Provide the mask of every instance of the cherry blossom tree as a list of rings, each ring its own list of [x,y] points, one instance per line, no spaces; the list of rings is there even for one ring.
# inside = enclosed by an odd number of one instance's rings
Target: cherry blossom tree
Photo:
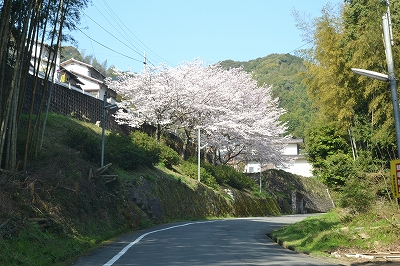
[[[218,72],[217,78],[220,82],[219,97],[214,98],[220,102],[213,103],[225,106],[225,111],[217,114],[214,119],[205,124],[204,128],[206,135],[214,153],[217,162],[224,164],[234,159],[259,160],[267,161],[278,165],[282,164],[282,152],[283,146],[287,137],[283,137],[286,127],[279,122],[279,118],[285,111],[278,107],[278,99],[272,99],[271,94],[271,87],[264,86],[257,87],[256,81],[252,79],[250,74],[246,73],[240,68],[225,70],[221,69],[219,66],[215,66],[214,73]]]
[[[285,126],[279,122],[279,117],[285,112],[278,107],[278,100],[271,97],[271,87],[265,86],[257,87],[257,82],[252,79],[251,75],[238,68],[226,70],[219,65],[204,66],[203,61],[197,60],[193,62],[187,62],[175,68],[161,67],[136,74],[132,73],[117,72],[118,80],[107,80],[108,86],[124,98],[119,104],[120,108],[116,115],[117,122],[137,127],[145,123],[154,124],[157,128],[157,138],[167,129],[182,132],[186,145],[192,142],[196,137],[198,128],[201,128],[202,143],[207,143],[208,147],[207,151],[213,156],[213,163],[226,164],[234,159],[238,160],[261,159],[276,164],[282,164],[282,151],[285,140]]]
[[[117,80],[113,80],[109,79],[106,81],[109,87],[114,90],[123,97],[122,101],[117,104],[119,108],[115,116],[117,123],[124,124],[134,127],[139,127],[146,123],[156,126],[157,132],[157,139],[159,139],[162,133],[164,128],[168,127],[171,123],[172,102],[174,95],[174,89],[173,82],[168,75],[168,69],[163,66],[156,69],[150,69],[141,73],[122,72],[116,69]]]

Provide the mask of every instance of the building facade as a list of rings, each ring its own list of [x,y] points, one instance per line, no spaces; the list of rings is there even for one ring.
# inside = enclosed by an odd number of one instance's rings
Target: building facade
[[[79,61],[75,59],[71,58],[61,63],[60,65],[65,71],[61,73],[61,78],[64,73],[68,79],[69,73],[77,77],[82,83],[80,87],[83,93],[89,94],[94,97],[99,99],[103,99],[104,95],[107,94],[108,101],[113,104],[115,103],[116,93],[112,90],[108,89],[105,83],[105,76],[99,72],[99,71],[89,64]]]
[[[301,146],[305,141],[302,139],[292,139],[287,142],[284,150],[283,155],[285,159],[284,166],[280,166],[278,167],[272,164],[267,163],[263,163],[259,161],[251,161],[246,164],[244,171],[246,173],[257,173],[264,170],[269,169],[280,169],[290,173],[307,177],[312,177],[312,168],[311,164],[307,161],[306,157],[301,153]]]

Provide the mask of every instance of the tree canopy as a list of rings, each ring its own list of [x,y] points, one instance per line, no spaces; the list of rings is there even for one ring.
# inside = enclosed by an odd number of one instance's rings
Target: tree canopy
[[[258,87],[255,80],[240,68],[223,69],[220,65],[205,66],[200,60],[191,63],[187,62],[175,68],[161,67],[157,69],[149,69],[139,73],[118,72],[116,80],[108,80],[109,87],[121,95],[123,99],[119,105],[120,109],[116,116],[117,121],[137,127],[145,123],[154,124],[158,130],[158,138],[167,130],[180,134],[187,144],[196,139],[197,129],[201,129],[202,143],[206,143],[208,152],[213,154],[214,162],[224,164],[233,160],[261,158],[272,163],[281,164],[284,139],[285,127],[278,119],[285,111],[278,106],[278,100],[271,97],[271,87],[262,86]]]
[[[306,70],[303,59],[299,57],[288,54],[272,54],[265,57],[259,58],[245,62],[240,62],[229,60],[223,61],[219,64],[224,68],[228,69],[242,66],[245,71],[251,74],[254,79],[257,80],[258,85],[268,84],[272,86],[272,96],[279,99],[279,106],[287,111],[281,116],[280,121],[287,123],[287,133],[298,138],[304,138],[307,125],[313,116],[313,111],[311,107],[311,102],[306,92],[306,87],[302,82],[303,78],[301,74]]]

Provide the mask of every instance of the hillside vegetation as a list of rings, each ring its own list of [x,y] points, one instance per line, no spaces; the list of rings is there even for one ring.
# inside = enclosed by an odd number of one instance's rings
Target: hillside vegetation
[[[105,156],[106,165],[112,160],[112,156],[119,158],[119,162],[99,170],[101,139],[101,129],[96,126],[67,117],[51,114],[48,121],[43,151],[39,153],[37,159],[31,158],[26,174],[3,172],[0,181],[0,265],[65,265],[74,258],[118,235],[156,224],[182,220],[205,219],[223,217],[267,216],[290,212],[290,193],[297,188],[292,181],[297,180],[298,184],[303,184],[299,189],[310,195],[316,195],[326,205],[316,202],[320,211],[326,211],[325,206],[330,204],[324,186],[314,180],[314,185],[304,184],[301,178],[288,174],[281,175],[279,171],[263,173],[263,186],[260,194],[256,175],[252,178],[236,172],[234,174],[224,168],[216,168],[203,162],[201,170],[202,183],[197,183],[197,176],[193,174],[193,169],[197,170],[197,165],[188,161],[176,163],[172,151],[167,147],[152,141],[140,132],[135,132],[135,149],[128,149],[127,136],[123,137],[109,132],[106,137]],[[150,162],[138,155],[145,154]],[[313,200],[309,199],[309,206],[313,205]],[[167,168],[168,162],[172,163],[171,167]],[[283,185],[286,190],[278,190]],[[151,158],[154,154],[158,159]]]

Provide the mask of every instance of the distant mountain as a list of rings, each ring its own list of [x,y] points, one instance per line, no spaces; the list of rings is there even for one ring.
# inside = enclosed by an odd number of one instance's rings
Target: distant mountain
[[[245,62],[229,60],[221,61],[221,66],[227,69],[243,66],[244,70],[252,74],[253,78],[257,81],[259,85],[264,84],[273,86],[272,92],[274,97],[280,98],[280,106],[288,112],[280,119],[284,122],[288,123],[288,133],[297,138],[303,138],[305,129],[313,113],[311,106],[311,102],[308,97],[306,91],[306,87],[301,83],[302,77],[298,74],[306,70],[303,59],[289,54],[272,54],[265,57],[259,58]]]

